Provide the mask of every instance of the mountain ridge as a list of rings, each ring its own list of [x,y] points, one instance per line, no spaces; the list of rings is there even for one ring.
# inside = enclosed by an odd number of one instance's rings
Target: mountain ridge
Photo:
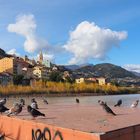
[[[98,76],[108,78],[124,78],[126,77],[137,78],[137,77],[134,73],[129,71],[125,69],[120,66],[115,65],[110,63],[100,63],[102,64],[90,65],[84,66],[80,67],[80,66],[75,69],[73,69],[72,71],[75,76],[77,72],[77,75],[86,76]]]

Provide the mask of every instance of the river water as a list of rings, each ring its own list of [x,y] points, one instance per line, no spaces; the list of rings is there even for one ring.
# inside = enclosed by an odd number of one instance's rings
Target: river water
[[[107,104],[112,106],[113,105],[120,99],[122,99],[123,103],[122,106],[126,107],[130,107],[130,106],[135,100],[139,100],[140,98],[140,94],[132,94],[134,95],[128,94],[130,95],[117,95],[95,96],[88,96],[72,97],[45,97],[49,103],[50,104],[54,105],[61,104],[66,105],[64,104],[68,105],[77,103],[75,101],[76,98],[79,98],[80,102],[80,105],[98,105],[98,100],[102,100],[107,102]],[[20,97],[14,97],[16,98],[10,97],[12,98],[8,98],[7,103],[10,105],[14,104],[13,103],[18,101]],[[40,96],[41,97],[35,97],[38,102],[38,103],[42,104],[43,103],[42,100],[44,97]],[[31,98],[34,98],[32,97],[22,97],[26,100],[26,104],[30,104]],[[139,106],[140,108],[140,105]]]

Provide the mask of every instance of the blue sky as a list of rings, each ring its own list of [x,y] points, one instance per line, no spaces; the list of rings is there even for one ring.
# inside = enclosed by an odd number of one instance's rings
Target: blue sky
[[[0,0],[0,47],[7,52],[12,49],[16,50],[16,53],[20,54],[21,56],[27,54],[32,57],[35,57],[40,50],[38,47],[35,51],[30,52],[24,46],[27,36],[21,34],[16,30],[7,29],[10,24],[15,24],[18,17],[29,16],[33,16],[33,21],[35,22],[36,28],[31,32],[35,32],[35,38],[43,40],[47,42],[48,47],[45,48],[45,42],[41,50],[52,58],[55,63],[60,64],[65,64],[92,63],[94,64],[99,63],[103,63],[107,62],[122,66],[128,64],[139,65],[140,55],[139,56],[140,51],[139,47],[140,41],[139,37],[140,35],[140,2],[137,0],[130,1],[130,0],[80,0],[13,0]],[[89,45],[86,49],[87,42],[81,42],[82,34],[78,39],[76,35],[76,39],[80,41],[72,46],[73,43],[75,43],[75,34],[80,34],[82,29],[92,29],[94,33],[95,26],[99,27],[101,31],[104,29],[111,29],[110,35],[114,31],[118,32],[116,38],[106,38],[105,35],[98,40],[98,37],[92,38],[98,41],[96,42],[91,41],[92,46],[93,45],[97,43],[96,51],[94,45],[92,50]],[[125,32],[128,34],[126,36],[120,39],[119,32]],[[101,48],[100,45],[101,39],[106,39],[105,40],[106,47],[102,44]],[[83,56],[77,53],[76,49],[80,49]],[[91,52],[86,54],[82,52],[87,51],[87,52],[93,50],[93,57]],[[76,30],[79,24],[79,29],[77,32]],[[117,41],[117,47],[113,47],[116,45],[116,39]],[[85,36],[90,34],[86,32]],[[70,36],[70,33],[74,33]],[[108,42],[106,43],[109,39],[109,45]],[[98,50],[103,48],[103,50]],[[87,40],[89,39],[87,36]],[[75,46],[78,45],[78,47]],[[100,52],[100,54],[97,53]]]

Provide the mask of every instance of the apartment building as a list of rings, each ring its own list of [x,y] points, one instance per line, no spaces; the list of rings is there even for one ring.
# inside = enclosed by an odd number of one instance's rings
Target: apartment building
[[[19,57],[13,56],[9,56],[11,57],[5,57],[1,59],[0,60],[0,73],[5,72],[9,73],[14,75],[15,73],[15,75],[24,74],[23,72],[25,72],[24,69],[28,70],[29,68],[30,70],[30,64],[24,61],[24,59]]]

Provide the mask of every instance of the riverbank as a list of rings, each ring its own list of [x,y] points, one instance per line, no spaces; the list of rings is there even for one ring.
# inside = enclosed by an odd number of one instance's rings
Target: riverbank
[[[40,82],[30,86],[20,86],[12,85],[4,86],[0,86],[0,96],[17,96],[21,95],[23,96],[27,96],[31,95],[32,96],[37,95],[35,96],[42,94],[40,95],[53,96],[90,96],[107,95],[112,95],[127,94],[140,93],[140,89],[138,88],[123,87],[119,87],[112,85],[100,85],[91,83],[89,84],[83,83],[79,84],[73,83],[75,84],[65,83],[61,83],[63,82],[57,83],[53,82],[41,83]]]

